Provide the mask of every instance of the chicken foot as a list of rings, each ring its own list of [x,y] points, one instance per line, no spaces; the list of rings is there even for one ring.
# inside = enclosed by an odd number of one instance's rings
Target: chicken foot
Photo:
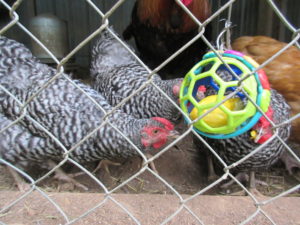
[[[26,183],[25,181],[16,170],[8,166],[7,167],[7,168],[9,172],[12,176],[18,189],[19,189],[19,191],[24,193],[25,192],[31,188],[30,184]]]
[[[69,182],[74,185],[74,186],[84,190],[87,191],[88,189],[89,188],[82,184],[81,184],[73,178],[74,176],[74,174],[69,174],[71,175],[66,174],[60,167],[58,168],[56,168],[55,171],[54,179],[61,180],[59,181]],[[48,166],[49,164],[50,168],[54,168],[56,165],[57,164],[52,161],[48,161]]]
[[[105,159],[103,159],[103,161],[102,159],[93,171],[92,173],[94,173],[100,169],[103,168],[110,176],[111,174],[109,169],[109,165],[116,166],[120,166],[123,164],[115,162]]]
[[[208,181],[214,181],[218,179],[218,177],[215,172],[214,168],[213,159],[211,154],[208,154],[207,156],[208,172]]]
[[[257,184],[267,186],[269,185],[265,182],[260,180],[255,179],[255,172],[250,170],[249,175],[247,173],[243,172],[238,173],[235,177],[239,182],[248,182],[249,186],[249,191],[254,194],[257,195],[261,195],[259,191],[255,188]],[[233,179],[232,180],[220,186],[223,189],[229,188],[232,185],[236,183]],[[246,194],[244,190],[240,192],[233,193],[233,195],[244,195]]]
[[[148,165],[150,169],[154,171],[154,172],[158,174],[158,172],[153,161],[150,161]],[[153,157],[150,153],[146,153],[145,155],[147,159],[148,159],[152,157]],[[143,160],[142,158],[141,169],[143,166]]]

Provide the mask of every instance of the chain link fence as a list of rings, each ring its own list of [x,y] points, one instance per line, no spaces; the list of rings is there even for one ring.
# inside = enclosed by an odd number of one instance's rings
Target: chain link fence
[[[0,158],[0,162],[11,170],[15,171],[28,181],[31,188],[25,192],[15,196],[9,204],[1,204],[0,215],[0,224],[5,224],[6,218],[11,208],[18,206],[22,208],[27,206],[23,204],[26,199],[34,199],[38,195],[42,196],[44,202],[39,204],[50,204],[61,217],[60,224],[84,224],[84,218],[93,217],[93,213],[98,209],[105,207],[109,202],[113,204],[130,218],[130,224],[142,224],[131,208],[126,207],[118,198],[116,193],[122,192],[122,188],[141,175],[146,172],[150,173],[156,181],[164,184],[168,190],[176,199],[177,204],[176,209],[172,211],[161,208],[160,212],[164,214],[164,218],[159,224],[168,224],[172,222],[174,218],[183,212],[187,213],[189,217],[192,217],[195,224],[205,224],[204,220],[188,205],[195,199],[218,185],[223,181],[229,177],[235,181],[250,197],[255,208],[254,213],[249,213],[246,219],[237,223],[244,224],[251,223],[253,219],[259,216],[263,216],[270,224],[277,224],[265,210],[263,206],[273,204],[280,198],[292,193],[300,188],[300,183],[272,197],[261,200],[254,195],[241,183],[234,176],[231,172],[233,168],[237,166],[249,157],[261,149],[264,145],[239,161],[231,165],[225,165],[224,173],[221,177],[205,187],[188,196],[181,193],[162,176],[149,169],[148,164],[156,160],[189,135],[193,134],[199,138],[219,160],[223,161],[218,155],[217,151],[210,147],[198,133],[193,130],[193,123],[196,121],[190,121],[187,125],[187,129],[178,138],[152,157],[148,158],[116,127],[108,119],[104,119],[102,124],[93,131],[88,134],[80,141],[74,144],[72,148],[68,149],[60,142],[59,138],[52,134],[39,123],[36,119],[29,116],[26,111],[27,105],[56,79],[62,76],[77,88],[81,90],[83,95],[95,104],[105,113],[105,118],[109,118],[122,104],[129,100],[132,96],[137,95],[148,85],[152,85],[158,90],[165,95],[168,100],[173,101],[153,81],[153,74],[158,73],[164,66],[178,55],[182,51],[199,39],[202,39],[210,49],[220,56],[215,47],[203,36],[203,32],[207,24],[210,23],[222,13],[228,13],[227,22],[222,32],[225,33],[225,43],[230,44],[230,39],[231,17],[232,9],[237,0],[228,0],[217,9],[206,21],[202,23],[196,19],[180,0],[175,1],[199,26],[199,34],[187,43],[163,63],[153,70],[148,69],[145,65],[127,45],[121,39],[114,35],[117,40],[149,71],[149,81],[145,83],[129,97],[123,100],[112,110],[108,112],[100,105],[75,82],[71,78],[64,74],[64,65],[80,50],[105,29],[109,29],[110,21],[110,17],[126,0],[121,0],[117,1],[114,6],[104,13],[90,0],[82,0],[99,15],[99,18],[102,22],[101,26],[88,36],[71,51],[60,60],[39,40],[23,25],[19,18],[18,12],[18,8],[24,1],[18,0],[11,6],[7,4],[4,0],[0,0],[0,4],[9,9],[11,19],[0,31],[0,35],[5,36],[5,33],[14,27],[17,27],[40,46],[53,60],[56,64],[56,75],[41,87],[24,102],[20,101],[2,85],[0,85],[1,92],[9,96],[17,102],[22,111],[21,115],[0,130],[0,134],[6,132],[9,128],[18,123],[25,117],[51,137],[54,141],[64,152],[64,159],[62,160],[44,175],[36,179],[31,176],[2,158]],[[73,160],[68,156],[72,151],[82,144],[98,130],[107,124],[113,127],[115,131],[121,134],[138,152],[144,161],[143,167],[110,190],[101,180],[79,163]],[[72,212],[67,213],[58,200],[54,197],[52,192],[48,192],[45,188],[41,188],[40,184],[50,176],[54,172],[62,167],[66,163],[70,163],[91,178],[103,191],[103,198],[100,200],[93,199],[94,205],[89,209],[73,217]],[[289,23],[285,17],[277,7],[273,0],[265,0],[276,14],[283,24],[294,34],[291,40],[286,46],[263,63],[249,76],[253,75],[256,71],[264,67],[291,46],[294,45],[300,48],[298,41],[300,36],[299,30]],[[289,145],[282,140],[277,133],[272,137],[280,139],[286,150],[292,154],[300,164],[300,161]],[[298,114],[281,124],[273,124],[273,128],[275,128],[299,118],[300,114]],[[149,208],[143,208],[144,211],[152,210]],[[174,103],[178,110],[184,112]],[[91,199],[83,196],[84,199]],[[284,217],[289,215],[281,215]]]

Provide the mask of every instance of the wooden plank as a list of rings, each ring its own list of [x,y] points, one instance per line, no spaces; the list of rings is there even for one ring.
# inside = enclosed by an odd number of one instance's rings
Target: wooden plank
[[[46,13],[50,13],[54,12],[54,6],[55,2],[51,0],[35,0],[36,4],[36,9],[38,14]]]

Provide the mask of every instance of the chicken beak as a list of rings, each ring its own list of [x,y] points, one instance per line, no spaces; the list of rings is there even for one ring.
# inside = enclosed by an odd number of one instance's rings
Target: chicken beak
[[[257,143],[259,139],[263,136],[263,128],[260,128],[258,132],[258,134],[256,130],[256,134],[254,138],[254,142]]]
[[[180,137],[180,133],[178,131],[174,130],[170,131],[170,132],[168,136],[173,139],[176,139]]]

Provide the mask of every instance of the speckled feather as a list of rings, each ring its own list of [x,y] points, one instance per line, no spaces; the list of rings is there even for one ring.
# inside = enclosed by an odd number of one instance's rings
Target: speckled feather
[[[104,112],[100,109],[79,90],[64,77],[66,75],[61,75],[56,79],[45,89],[38,94],[26,107],[26,116],[18,123],[0,133],[0,156],[6,160],[13,163],[18,163],[24,161],[31,161],[40,162],[46,159],[62,159],[64,152],[60,146],[51,138],[41,128],[30,121],[29,117],[34,119],[50,132],[68,149],[69,149],[101,124],[103,121]],[[24,102],[28,100],[30,96],[37,92],[44,84],[56,74],[55,70],[39,62],[24,45],[17,42],[0,36],[0,84],[13,94],[19,101]],[[105,125],[72,152],[71,151],[70,157],[79,162],[84,162],[105,159],[126,158],[138,154],[136,150],[131,146],[125,138],[109,125]],[[126,114],[119,110],[116,110],[113,115],[106,118],[119,129],[142,151],[151,150],[151,147],[145,148],[141,142],[141,130],[146,126],[151,125],[164,128],[163,124],[153,119],[136,119],[131,116]],[[20,116],[21,108],[15,100],[0,89],[0,130]],[[78,85],[87,93],[97,101],[106,112],[110,111],[112,108],[101,94],[88,86],[83,84],[78,81],[73,81]]]
[[[111,105],[115,106],[122,100],[131,94],[141,86],[148,80],[148,71],[139,63],[136,60],[106,29],[101,34],[99,39],[93,48],[92,52],[91,75],[94,79],[93,83],[93,87],[105,96]],[[149,118],[155,116],[163,117],[173,121],[177,120],[179,118],[180,114],[176,107],[152,85],[149,85],[139,93],[126,102],[121,109],[125,112],[137,118]],[[173,87],[177,86],[179,91],[179,89],[182,79],[162,80],[156,73],[153,77],[153,82],[158,86],[177,104],[178,96],[173,95]]]
[[[254,142],[250,135],[250,131],[249,131],[236,137],[227,139],[214,139],[204,138],[210,145],[220,156],[225,162],[229,165],[239,160],[247,155],[261,145]],[[258,152],[235,168],[241,170],[245,170],[263,168],[267,168],[274,164],[280,157],[282,153],[284,148],[280,141],[276,137],[262,149]],[[273,110],[273,122],[277,124],[281,123],[289,119],[290,115],[290,106],[286,102],[282,95],[277,92],[276,90],[272,89],[271,92],[271,106]],[[285,141],[289,138],[290,134],[291,124],[287,124],[278,128],[278,133],[281,138]],[[228,71],[219,71],[218,73],[220,77],[224,80],[228,80],[228,77],[231,76]],[[207,89],[206,95],[214,94],[212,90]],[[198,145],[203,145],[197,141],[196,141]]]
[[[227,164],[231,164],[237,161],[251,152],[261,145],[256,143],[250,137],[249,131],[243,134],[233,138],[221,140],[208,140],[212,147],[217,150],[218,154],[224,159]],[[262,149],[237,167],[239,169],[267,168],[274,164],[279,158],[284,148],[280,141],[276,137]],[[290,108],[287,104],[283,97],[277,91],[273,90],[271,92],[271,106],[274,110],[273,119],[275,124],[281,123],[285,121],[289,118],[290,112]],[[278,133],[281,138],[285,141],[289,138],[291,125],[289,124],[278,128]]]

